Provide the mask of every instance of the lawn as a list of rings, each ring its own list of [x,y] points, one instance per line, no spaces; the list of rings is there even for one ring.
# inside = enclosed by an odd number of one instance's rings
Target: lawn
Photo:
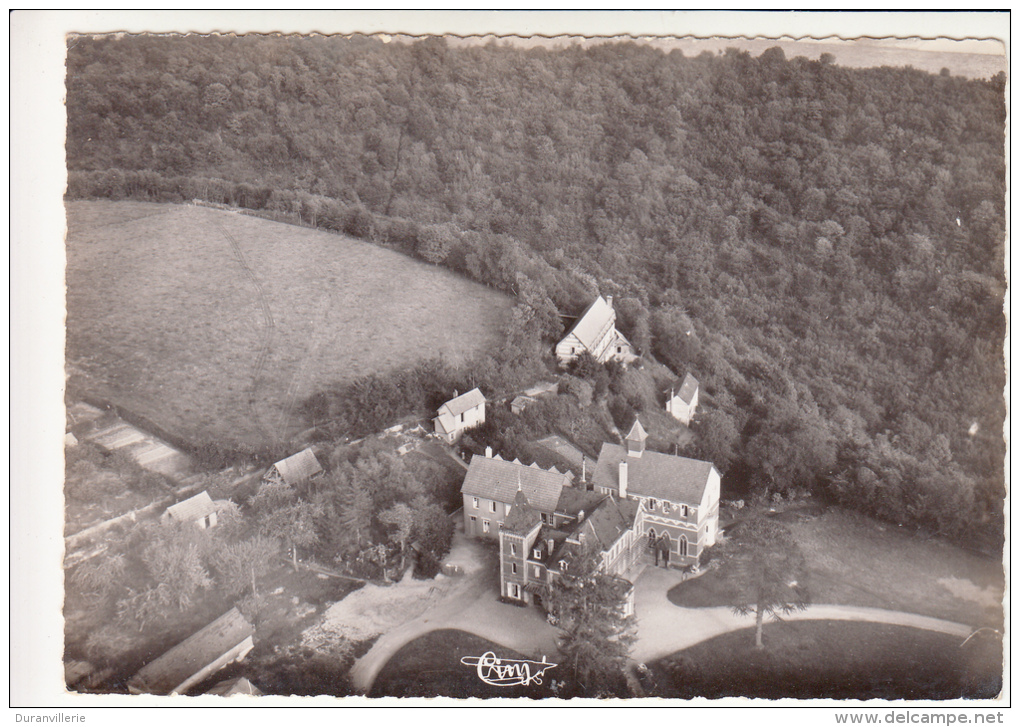
[[[329,384],[402,367],[422,358],[440,356],[455,363],[496,344],[512,301],[508,297],[442,269],[380,247],[342,236],[199,206],[97,201],[68,203],[67,276],[67,354],[69,367],[90,394],[116,403],[193,442],[268,444],[283,442],[303,428],[296,407],[305,398]]]
[[[479,679],[475,668],[460,663],[463,656],[478,657],[492,651],[498,659],[524,659],[528,658],[484,639],[462,631],[447,629],[429,633],[407,644],[394,655],[379,673],[369,696],[421,697],[490,698],[522,697],[535,699],[554,696],[550,688],[551,680],[556,679],[555,668],[549,670],[542,679],[543,684],[507,687],[489,685]]]
[[[675,698],[719,697],[870,699],[918,699],[993,698],[1002,688],[1002,651],[999,639],[975,637],[962,649],[958,638],[904,627],[839,621],[766,623],[764,631],[765,651],[755,650],[753,628],[722,635],[650,665],[652,677],[644,682],[651,696]]]
[[[773,515],[790,529],[804,554],[809,571],[807,581],[811,602],[852,605],[904,611],[975,625],[989,625],[1002,629],[1003,572],[1001,563],[939,539],[922,537],[862,515],[836,507],[808,507]],[[724,558],[717,558],[721,567],[673,588],[669,593],[671,602],[686,607],[726,606],[734,603],[734,583]],[[740,543],[739,527],[730,528],[735,545]]]

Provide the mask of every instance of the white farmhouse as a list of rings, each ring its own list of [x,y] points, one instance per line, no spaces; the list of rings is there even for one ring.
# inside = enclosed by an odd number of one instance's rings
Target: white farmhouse
[[[464,430],[483,424],[485,420],[485,409],[486,399],[479,389],[475,388],[464,394],[457,396],[440,406],[434,419],[435,432],[450,445],[459,439]]]

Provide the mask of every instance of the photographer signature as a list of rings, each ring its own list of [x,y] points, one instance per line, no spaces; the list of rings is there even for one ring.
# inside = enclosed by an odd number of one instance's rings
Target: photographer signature
[[[558,665],[545,661],[545,655],[541,661],[506,659],[498,658],[491,650],[479,657],[466,656],[461,659],[462,664],[475,667],[479,679],[487,684],[495,686],[511,686],[535,684],[543,684],[542,678],[546,670],[553,668]]]

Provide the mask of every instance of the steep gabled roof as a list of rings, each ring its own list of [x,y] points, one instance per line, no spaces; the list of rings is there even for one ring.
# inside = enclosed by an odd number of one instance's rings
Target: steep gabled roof
[[[532,508],[523,490],[517,492],[508,514],[501,528],[519,535],[525,535],[541,523],[541,516],[539,512]]]
[[[638,509],[638,503],[628,500],[620,501],[611,495],[606,497],[594,512],[582,523],[588,533],[595,538],[603,551],[612,547],[627,530],[633,528],[635,519]]]
[[[555,512],[576,518],[582,510],[587,513],[593,512],[602,500],[608,497],[603,493],[588,491],[573,487],[569,487],[562,490]]]
[[[216,511],[216,506],[206,490],[196,495],[167,508],[166,513],[171,519],[180,522],[192,522],[203,518]]]
[[[168,695],[190,677],[254,634],[254,628],[237,609],[233,608],[228,612],[145,666],[130,680],[129,685],[135,692]]]
[[[303,482],[324,471],[310,447],[305,449],[273,464],[287,485],[292,485]]]
[[[637,418],[626,436],[624,440],[643,442],[647,439],[647,434],[640,422]]]
[[[471,390],[446,402],[440,406],[437,414],[441,416],[444,412],[453,416],[457,416],[486,402],[484,395],[477,387]]]
[[[506,461],[498,457],[489,458],[475,454],[471,460],[461,491],[465,495],[482,497],[499,502],[512,503],[519,489],[523,492],[531,506],[541,512],[553,512],[559,500],[562,489],[570,484],[570,477],[555,470],[548,471],[540,468],[536,465],[528,466],[515,461]]]
[[[628,461],[628,495],[656,498],[696,506],[702,501],[714,465],[710,462],[697,460],[645,450],[641,457],[628,457],[626,449],[620,445],[604,443],[601,450],[593,479],[594,487],[608,489],[617,494],[619,490],[619,466],[622,461]]]
[[[614,310],[600,294],[586,309],[567,335],[574,335],[588,350],[594,350],[599,340],[599,336],[614,317]]]
[[[682,383],[678,393],[679,396],[685,403],[690,404],[693,400],[694,396],[698,389],[699,383],[696,378],[689,373],[687,373]]]

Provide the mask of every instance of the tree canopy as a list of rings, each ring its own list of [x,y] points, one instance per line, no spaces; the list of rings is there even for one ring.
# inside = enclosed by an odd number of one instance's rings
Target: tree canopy
[[[991,548],[1002,539],[1005,243],[1004,79],[975,80],[892,67],[853,69],[769,51],[756,58],[739,51],[690,57],[630,42],[527,50],[497,44],[456,46],[439,39],[387,43],[367,37],[186,36],[73,37],[67,62],[69,196],[220,202],[389,244],[519,297],[504,357],[526,359],[523,341],[557,335],[557,313],[576,314],[599,292],[617,295],[623,328],[641,350],[701,381],[706,450],[719,453],[760,492],[817,487],[873,514],[935,531],[971,537],[976,522]],[[379,418],[326,397],[317,403],[362,428]],[[398,387],[368,380],[365,399],[384,409],[400,399]]]

